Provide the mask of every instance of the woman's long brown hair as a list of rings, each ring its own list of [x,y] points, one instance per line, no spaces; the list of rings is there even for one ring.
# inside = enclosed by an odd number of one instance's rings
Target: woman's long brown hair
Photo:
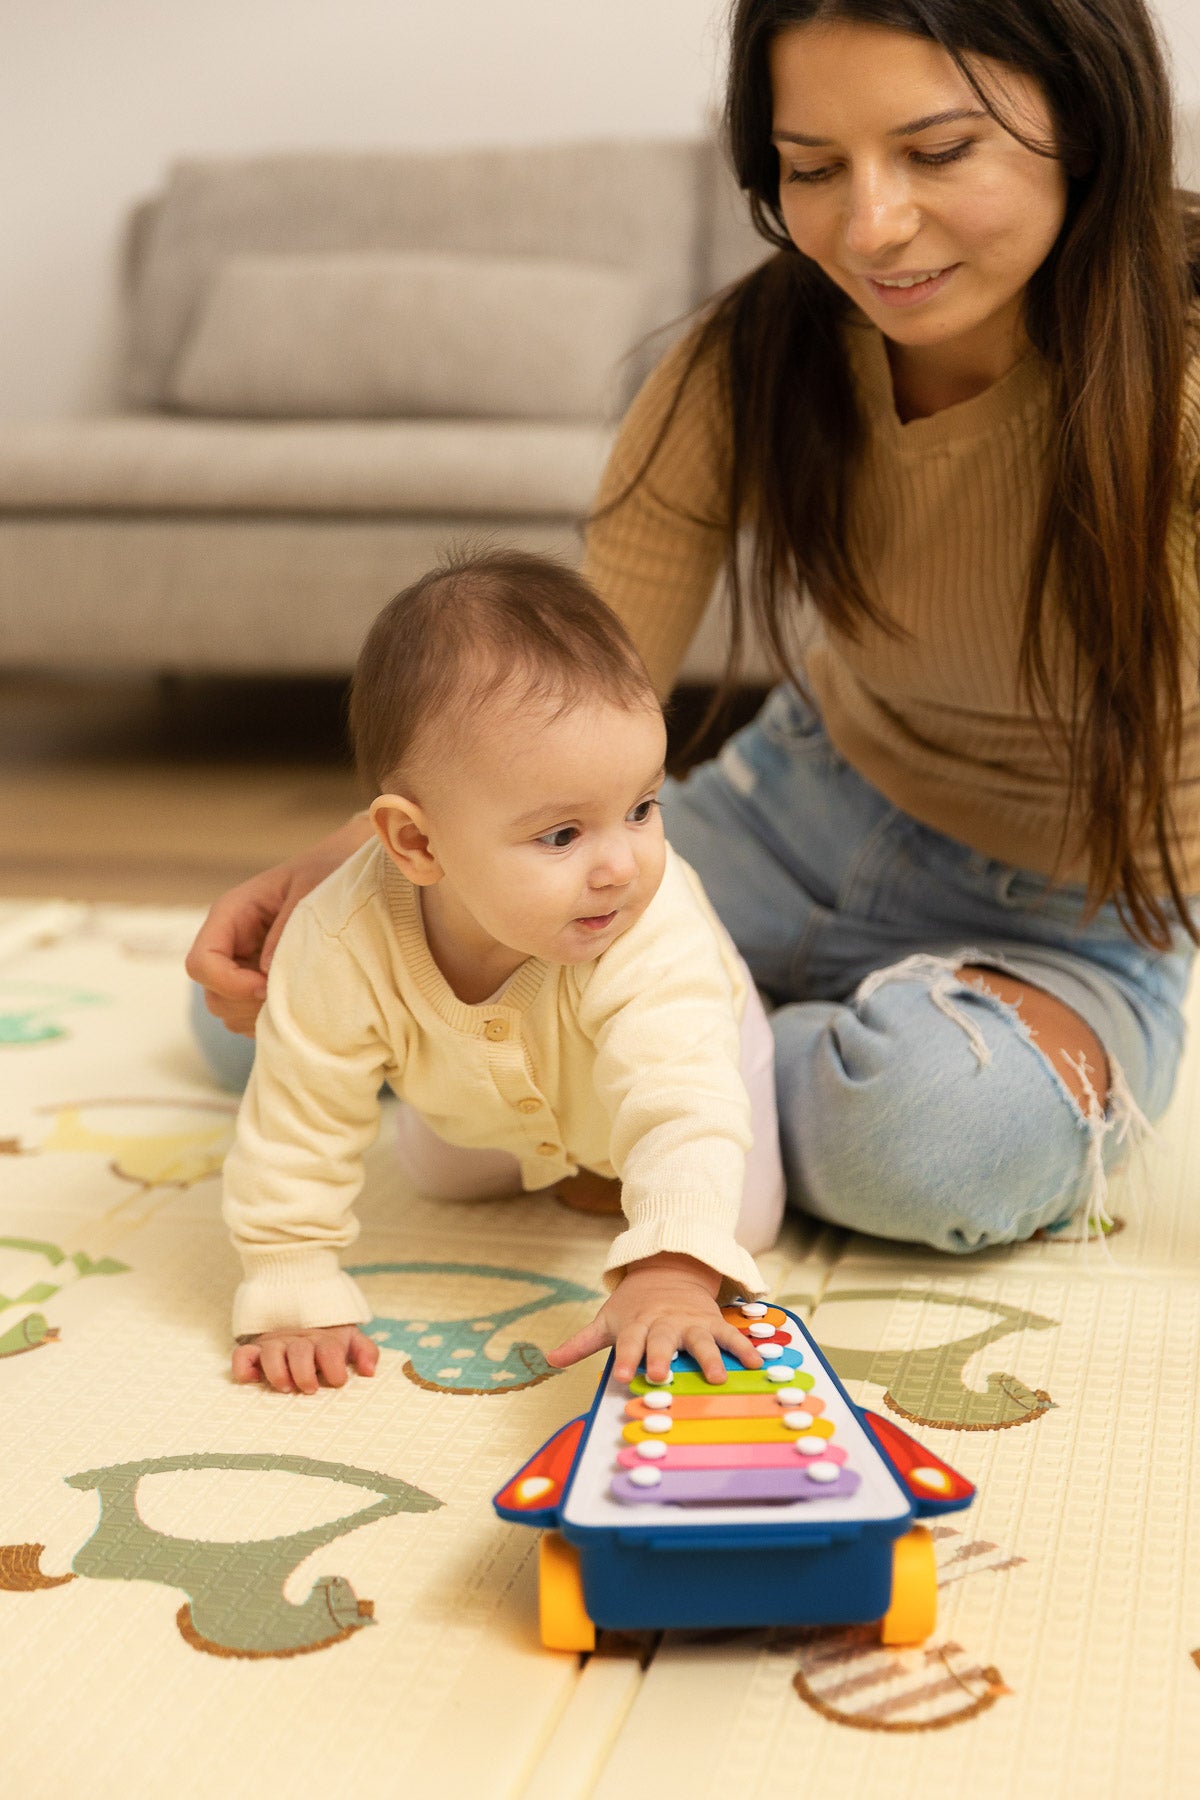
[[[732,425],[729,566],[731,682],[752,620],[782,669],[795,670],[796,593],[807,591],[829,625],[853,635],[864,620],[896,631],[852,564],[847,524],[863,429],[839,330],[849,300],[788,238],[781,211],[767,51],[780,30],[836,17],[931,38],[946,50],[994,117],[1021,136],[983,80],[978,59],[992,59],[1035,79],[1049,106],[1056,142],[1027,147],[1059,157],[1068,181],[1067,217],[1054,248],[1026,289],[1025,330],[1052,373],[1053,411],[1041,521],[1029,573],[1019,672],[1032,708],[1068,759],[1069,789],[1063,831],[1078,811],[1087,841],[1089,907],[1114,899],[1130,934],[1154,948],[1169,947],[1175,919],[1200,943],[1182,885],[1170,798],[1180,756],[1184,633],[1168,556],[1168,522],[1176,486],[1190,298],[1200,287],[1200,231],[1173,184],[1170,88],[1154,29],[1141,0],[736,0],[725,123],[733,162],[757,228],[777,253],[717,301],[696,337],[680,390],[701,360],[716,351],[725,375]],[[1065,712],[1054,627],[1065,623],[1074,666],[1064,674],[1075,705]],[[753,526],[750,565],[739,568],[735,541],[741,524]]]

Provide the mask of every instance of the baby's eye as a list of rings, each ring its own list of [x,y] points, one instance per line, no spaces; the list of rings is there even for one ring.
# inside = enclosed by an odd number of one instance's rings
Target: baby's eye
[[[660,803],[654,798],[647,798],[636,805],[627,816],[627,822],[635,824],[642,824],[646,822],[654,809]]]
[[[564,849],[570,846],[579,834],[577,828],[572,826],[564,826],[557,828],[538,837],[537,842],[549,848]]]

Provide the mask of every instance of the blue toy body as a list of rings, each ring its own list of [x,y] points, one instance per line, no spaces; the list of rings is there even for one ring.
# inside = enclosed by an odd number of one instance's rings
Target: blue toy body
[[[750,1371],[726,1355],[727,1382],[709,1385],[686,1353],[676,1355],[668,1383],[650,1384],[642,1370],[628,1387],[613,1381],[611,1356],[589,1414],[561,1428],[493,1500],[500,1517],[552,1530],[542,1549],[543,1640],[559,1648],[589,1649],[596,1628],[618,1630],[850,1624],[881,1620],[886,1642],[920,1641],[934,1627],[937,1578],[930,1538],[914,1521],[969,1505],[973,1486],[891,1423],[856,1408],[798,1317],[772,1304],[738,1302],[724,1316],[752,1336],[765,1360],[762,1370]]]

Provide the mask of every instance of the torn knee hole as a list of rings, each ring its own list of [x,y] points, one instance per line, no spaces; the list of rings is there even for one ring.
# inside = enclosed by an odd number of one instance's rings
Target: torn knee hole
[[[1102,1115],[1108,1102],[1111,1082],[1108,1058],[1101,1041],[1076,1011],[1043,988],[992,966],[964,963],[956,972],[964,982],[1011,1008],[1023,1025],[1033,1046],[1040,1052],[1069,1091],[1086,1119],[1096,1107]]]

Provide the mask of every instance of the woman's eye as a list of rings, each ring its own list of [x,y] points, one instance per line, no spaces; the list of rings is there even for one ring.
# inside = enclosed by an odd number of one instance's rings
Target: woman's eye
[[[563,826],[541,835],[536,841],[549,848],[562,849],[568,848],[578,835],[578,828]]]
[[[966,156],[975,147],[970,139],[941,151],[911,152],[912,160],[922,166],[940,166],[955,162]]]
[[[656,798],[648,798],[638,803],[627,816],[627,821],[634,824],[642,824],[646,822],[654,809],[659,803]]]
[[[835,171],[829,166],[810,170],[793,169],[788,172],[786,178],[787,182],[792,183],[814,184],[828,180]]]
[[[972,152],[975,146],[974,140],[965,140],[946,149],[925,151],[913,150],[909,152],[911,161],[921,167],[941,167],[958,161]],[[785,179],[787,183],[816,184],[828,181],[837,173],[837,165],[825,165],[817,168],[807,169],[793,168],[787,172]]]

